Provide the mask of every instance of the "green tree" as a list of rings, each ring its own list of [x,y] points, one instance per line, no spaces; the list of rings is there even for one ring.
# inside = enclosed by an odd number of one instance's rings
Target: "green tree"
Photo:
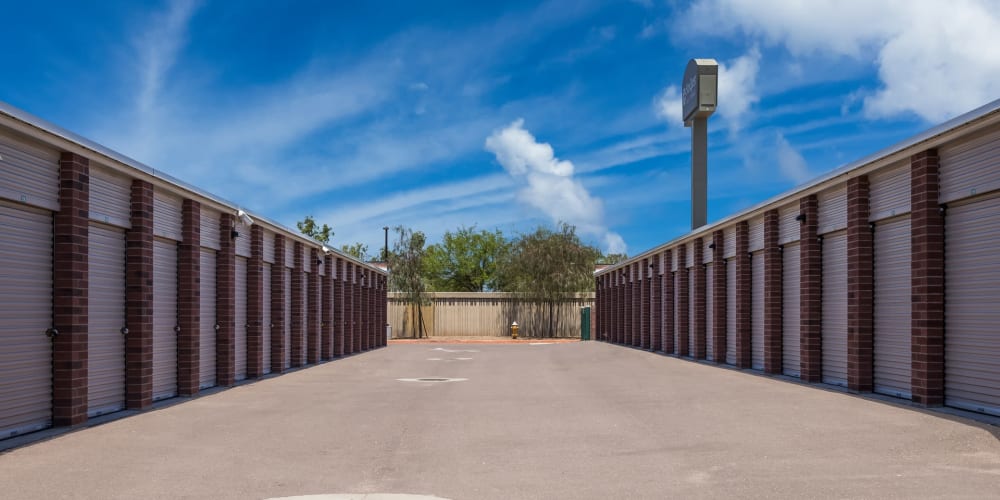
[[[446,231],[441,242],[428,247],[424,261],[424,272],[433,290],[442,291],[480,292],[499,288],[498,266],[509,248],[509,243],[500,230],[492,231],[478,230],[474,227],[460,227],[456,232]]]
[[[359,242],[352,244],[345,244],[341,245],[340,250],[344,253],[353,257],[363,262],[369,260],[368,247],[367,245]]]
[[[520,236],[513,244],[502,265],[501,278],[506,291],[514,292],[519,299],[544,305],[547,310],[547,336],[553,336],[556,328],[554,310],[556,305],[577,293],[592,291],[594,286],[593,274],[595,261],[600,255],[600,251],[581,242],[572,225],[561,222],[556,230],[540,227],[531,233]]]
[[[424,247],[427,238],[421,231],[414,231],[401,225],[394,228],[397,238],[393,245],[393,249],[389,257],[389,284],[391,290],[401,293],[406,303],[417,313],[417,325],[418,337],[423,337],[425,328],[422,313],[422,307],[428,303],[426,295],[427,285],[423,273],[423,262],[426,251]]]
[[[623,253],[610,253],[608,254],[601,254],[597,262],[599,264],[614,265],[623,262],[628,259],[627,254]]]
[[[308,215],[301,221],[297,222],[297,227],[301,233],[310,237],[323,244],[328,244],[334,235],[331,227],[326,224],[318,225],[312,215]]]

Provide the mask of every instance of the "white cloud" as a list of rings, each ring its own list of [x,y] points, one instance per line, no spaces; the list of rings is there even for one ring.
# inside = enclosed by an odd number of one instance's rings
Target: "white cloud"
[[[775,149],[777,157],[777,163],[780,173],[786,178],[798,184],[803,183],[811,178],[807,163],[800,153],[790,144],[783,134],[779,132],[775,138]]]
[[[992,49],[1000,45],[1000,4],[994,0],[955,0],[947,2],[891,0],[875,1],[818,0],[794,2],[774,0],[700,0],[678,22],[678,26],[704,34],[738,34],[772,45],[781,45],[794,57],[817,55],[853,58],[877,66],[880,86],[864,98],[864,112],[871,117],[885,117],[913,113],[930,122],[941,121],[995,99],[1000,93],[1000,52]]]
[[[745,116],[759,99],[756,90],[756,85],[761,52],[754,46],[747,53],[728,62],[719,62],[718,99],[718,106],[716,114],[724,118],[729,129],[736,130],[741,128]],[[681,95],[676,85],[669,85],[654,100],[654,110],[657,116],[676,126],[683,126]]]
[[[574,178],[574,165],[569,161],[558,159],[549,143],[539,143],[533,135],[523,127],[523,119],[518,119],[504,129],[496,131],[485,140],[485,149],[493,153],[497,160],[512,177],[523,184],[518,196],[521,201],[541,211],[555,221],[563,221],[577,226],[582,233],[599,236],[606,242],[609,251],[624,252],[624,243],[620,236],[609,231],[604,224],[603,204],[600,199],[593,197],[578,179]]]

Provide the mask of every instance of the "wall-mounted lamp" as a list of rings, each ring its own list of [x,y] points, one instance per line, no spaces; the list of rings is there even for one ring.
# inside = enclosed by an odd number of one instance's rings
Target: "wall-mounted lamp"
[[[947,210],[947,205],[945,204],[943,204],[939,206],[939,214],[941,215],[945,215]]]
[[[714,249],[716,248],[716,244],[714,242],[710,244],[709,243],[709,247],[710,249]]]
[[[244,225],[248,226],[252,226],[254,223],[253,219],[243,210],[237,210],[237,216]]]
[[[324,244],[321,248],[323,253],[328,255],[332,253],[332,250],[326,246]]]
[[[319,258],[316,259],[316,264],[318,265],[322,265],[323,263],[323,259]]]
[[[875,232],[875,228],[876,226],[874,222],[870,222],[869,225],[870,232],[874,233]]]
[[[240,235],[239,231],[235,229],[232,229],[230,234],[231,238],[231,239],[235,239],[239,237]]]
[[[817,242],[819,243],[823,243],[824,239],[824,237],[823,235],[819,235],[818,237],[817,235]]]
[[[801,222],[801,223],[805,223],[806,219],[806,214],[804,213],[799,213],[795,218],[795,220]]]

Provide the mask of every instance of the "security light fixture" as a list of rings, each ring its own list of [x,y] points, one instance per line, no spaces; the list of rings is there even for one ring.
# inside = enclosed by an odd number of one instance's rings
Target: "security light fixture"
[[[711,243],[710,245],[709,243],[709,247],[710,249],[714,249],[716,248],[716,244],[715,243]]]
[[[254,223],[253,219],[243,210],[237,210],[237,216],[244,225],[248,226],[252,226]]]
[[[801,213],[796,216],[795,220],[800,222],[805,223],[806,219],[806,214],[802,213]]]
[[[240,235],[239,231],[235,229],[232,229],[230,234],[232,239],[235,239],[239,237]]]

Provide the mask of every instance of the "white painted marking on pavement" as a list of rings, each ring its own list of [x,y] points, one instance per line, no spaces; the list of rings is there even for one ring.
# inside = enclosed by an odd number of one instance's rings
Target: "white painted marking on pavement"
[[[463,353],[461,352],[476,353],[480,351],[476,350],[453,350],[439,347],[437,348],[430,349],[432,350],[445,352],[452,353]]]

